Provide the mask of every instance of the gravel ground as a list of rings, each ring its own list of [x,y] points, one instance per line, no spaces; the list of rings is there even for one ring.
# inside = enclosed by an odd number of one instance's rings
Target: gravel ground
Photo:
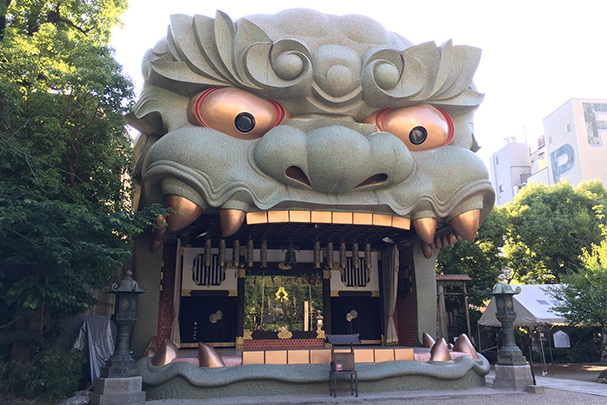
[[[366,404],[375,404],[390,405],[405,404],[436,405],[438,401],[450,405],[481,405],[501,402],[510,405],[550,405],[563,404],[578,405],[582,404],[587,405],[605,405],[607,402],[607,398],[599,396],[580,393],[546,389],[543,394],[515,393],[508,394],[505,397],[496,395],[462,396],[450,395],[421,398],[405,398],[393,400],[385,400],[379,399],[372,402],[363,402]]]

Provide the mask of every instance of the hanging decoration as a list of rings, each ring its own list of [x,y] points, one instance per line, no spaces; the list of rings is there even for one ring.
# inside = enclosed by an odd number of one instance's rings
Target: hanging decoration
[[[232,257],[233,267],[238,268],[240,264],[240,241],[238,240],[234,240],[233,245]]]
[[[205,264],[206,267],[210,267],[212,262],[212,243],[210,238],[207,238],[205,242],[205,250],[204,254]]]
[[[279,268],[283,270],[289,270],[294,267],[297,263],[295,250],[298,249],[293,245],[292,240],[287,248],[280,248],[282,249],[286,249],[285,252],[285,258],[283,263],[279,263]]]
[[[357,242],[354,242],[352,248],[352,261],[354,269],[359,269],[360,265],[359,254],[359,246]]]
[[[246,254],[247,260],[247,264],[248,268],[253,267],[254,259],[254,244],[252,239],[249,239],[247,243],[247,250]]]
[[[219,243],[219,265],[222,269],[223,268],[225,267],[226,253],[226,244],[225,239],[221,239]]]
[[[345,242],[341,242],[340,244],[339,259],[339,265],[342,270],[346,268],[347,266],[346,250],[346,246]]]
[[[319,240],[314,243],[314,268],[318,268],[317,269],[321,267],[322,258],[322,254]]]
[[[369,270],[372,268],[371,253],[371,245],[370,243],[366,243],[365,246],[365,265],[367,270]]]
[[[327,251],[326,255],[327,259],[327,268],[331,270],[334,268],[334,251],[333,242],[329,241],[327,244]]]
[[[261,241],[260,256],[261,267],[264,268],[268,267],[267,266],[267,239],[266,241],[265,239]]]

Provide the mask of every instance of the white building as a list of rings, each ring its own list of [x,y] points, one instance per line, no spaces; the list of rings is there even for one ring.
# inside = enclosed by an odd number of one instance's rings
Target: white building
[[[518,143],[514,137],[505,139],[505,146],[491,156],[491,161],[489,166],[491,180],[496,196],[496,205],[502,205],[513,200],[520,189],[526,184],[531,168],[529,157],[530,148],[528,143]]]
[[[543,123],[546,140],[546,153],[549,184],[554,184],[563,179],[567,179],[573,186],[577,186],[582,180],[598,179],[607,185],[607,147],[603,138],[607,135],[607,100],[593,99],[571,99],[545,118]]]
[[[575,187],[583,180],[598,179],[607,186],[607,139],[603,140],[607,133],[607,99],[571,99],[556,110],[543,120],[544,135],[537,139],[537,147],[532,149],[527,143],[518,143],[510,137],[507,144],[493,155],[489,167],[491,178],[496,194],[496,205],[502,205],[513,200],[519,189],[531,181],[541,181],[548,185],[555,184],[565,178]]]

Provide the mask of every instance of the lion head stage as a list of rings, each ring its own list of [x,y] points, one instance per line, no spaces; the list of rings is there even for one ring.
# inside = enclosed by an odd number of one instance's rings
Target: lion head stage
[[[353,227],[391,229],[400,240],[420,236],[425,257],[430,257],[434,251],[464,238],[472,241],[479,226],[493,206],[494,196],[485,166],[474,154],[477,148],[473,133],[473,114],[483,98],[471,81],[480,58],[480,50],[469,46],[454,46],[450,41],[439,47],[432,43],[416,45],[384,28],[375,21],[359,15],[335,16],[299,8],[272,15],[253,15],[234,22],[220,11],[215,17],[172,15],[168,35],[147,52],[144,62],[145,88],[128,121],[140,131],[138,173],[141,184],[140,206],[160,202],[182,213],[168,215],[168,231],[178,231],[204,219],[211,233],[213,223],[223,237],[249,235],[246,227],[265,226],[264,238],[273,241],[272,223],[306,223],[311,230],[305,236],[314,241],[327,228],[338,229],[343,241]]]

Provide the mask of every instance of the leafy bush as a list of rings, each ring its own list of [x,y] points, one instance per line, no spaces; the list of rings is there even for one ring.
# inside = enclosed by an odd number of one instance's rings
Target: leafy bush
[[[81,351],[75,351],[67,353],[54,349],[40,351],[35,357],[32,363],[27,364],[15,370],[10,363],[0,360],[0,396],[9,396],[52,401],[67,397],[79,388],[81,377],[83,355]]]

